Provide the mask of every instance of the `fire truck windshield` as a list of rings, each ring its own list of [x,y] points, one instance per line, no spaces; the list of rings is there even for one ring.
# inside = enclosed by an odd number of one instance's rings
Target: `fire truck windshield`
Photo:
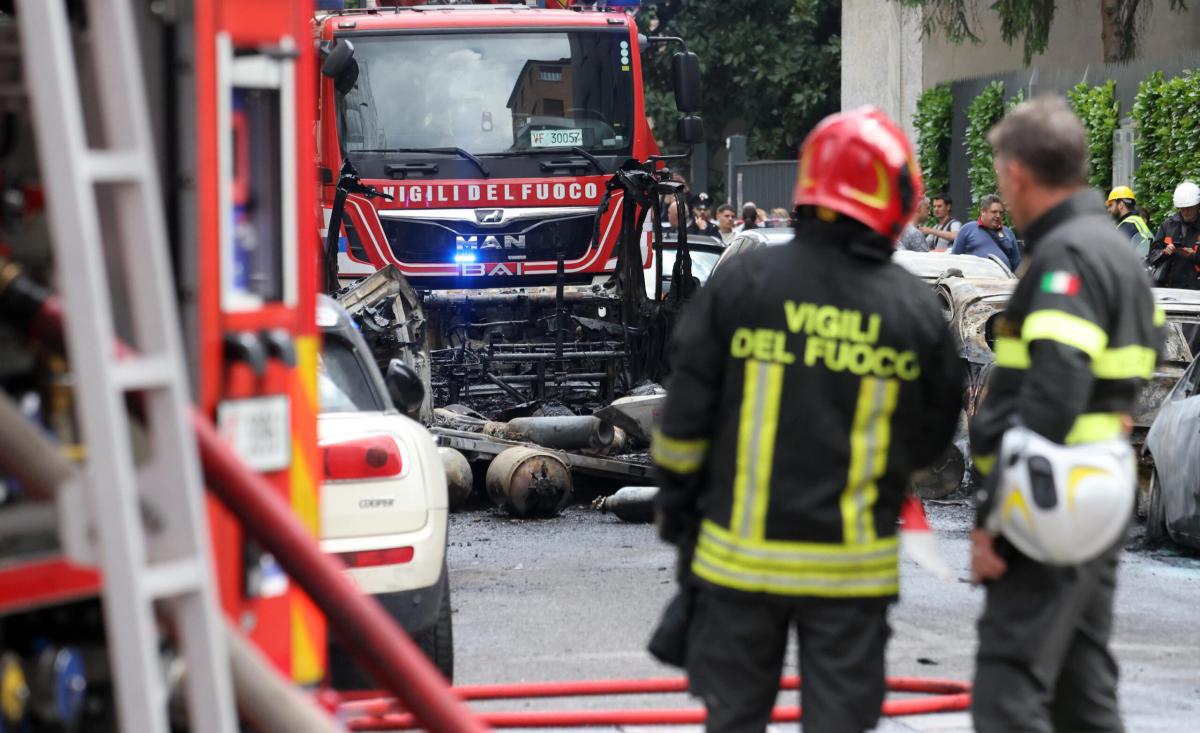
[[[408,151],[408,155],[432,148],[458,148],[496,161],[513,152],[524,158],[543,150],[561,155],[579,147],[597,156],[628,156],[632,143],[633,99],[631,53],[627,31],[352,34],[359,71],[355,85],[339,102],[339,133],[349,155]]]

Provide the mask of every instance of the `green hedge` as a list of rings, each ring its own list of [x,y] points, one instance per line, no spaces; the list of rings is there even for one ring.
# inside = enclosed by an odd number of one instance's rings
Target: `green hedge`
[[[967,111],[968,122],[963,144],[967,154],[968,170],[968,177],[971,199],[971,217],[978,217],[979,202],[982,197],[996,191],[996,178],[992,162],[992,150],[986,138],[987,133],[993,125],[1001,119],[1006,109],[1004,101],[1004,84],[999,81],[993,81],[969,104]]]
[[[949,83],[943,83],[923,91],[917,101],[914,123],[917,137],[918,161],[922,171],[926,191],[929,196],[947,192],[949,184],[949,166],[953,100]]]
[[[1090,166],[1089,185],[1106,192],[1111,189],[1112,177],[1113,137],[1119,126],[1119,103],[1115,97],[1115,81],[1109,80],[1102,85],[1092,86],[1082,82],[1066,93],[1072,107],[1083,123],[1086,131]]]
[[[1138,131],[1135,145],[1139,158],[1134,187],[1139,205],[1147,209],[1153,222],[1157,224],[1173,212],[1172,194],[1177,184],[1187,178],[1200,183],[1200,71],[1191,70],[1167,80],[1161,71],[1155,72],[1140,84],[1133,108],[1133,117]]]

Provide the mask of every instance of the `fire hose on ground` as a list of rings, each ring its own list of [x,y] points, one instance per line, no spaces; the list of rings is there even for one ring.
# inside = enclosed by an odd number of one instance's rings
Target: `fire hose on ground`
[[[206,485],[235,516],[250,535],[280,563],[287,573],[324,613],[333,632],[376,681],[404,701],[428,730],[472,732],[487,730],[485,725],[451,692],[448,683],[422,652],[372,597],[363,595],[345,575],[342,563],[322,553],[316,541],[267,480],[247,467],[219,437],[209,418],[193,408],[191,420]],[[31,337],[49,347],[62,350],[63,314],[58,298],[12,269],[15,265],[0,261],[0,311]],[[126,345],[117,344],[117,358],[127,358],[134,353]]]
[[[249,470],[220,439],[209,418],[194,409],[191,420],[207,486],[266,550],[273,554],[291,577],[325,614],[334,633],[387,691],[343,695],[339,714],[353,731],[388,730],[422,726],[432,731],[483,731],[492,727],[580,727],[610,725],[700,724],[706,711],[695,708],[622,710],[540,711],[474,713],[464,701],[483,700],[687,692],[687,679],[609,680],[450,687],[413,641],[402,632],[374,599],[363,595],[345,576],[341,564],[320,552],[319,545],[265,478]],[[0,283],[0,311],[43,345],[62,350],[63,315],[57,298],[22,276],[13,276],[9,263]],[[236,646],[244,640],[231,635],[233,661],[248,676],[239,677],[245,685],[252,679],[261,686],[251,700],[239,699],[249,717],[260,722],[280,714],[279,706],[289,707],[297,724],[304,719],[313,731],[326,729],[324,717],[282,694],[285,683],[264,678],[255,651]],[[908,678],[888,678],[888,689],[894,692],[931,694],[929,698],[885,701],[882,711],[885,717],[966,710],[970,704],[970,686],[965,682]],[[6,466],[17,474],[36,475],[44,497],[67,476],[70,469],[64,459],[29,462],[31,456],[49,456],[44,440],[30,440],[29,427],[8,419],[8,428],[16,427],[24,442],[4,443],[23,446],[20,460]],[[777,723],[801,719],[800,707],[776,707],[771,718]],[[799,677],[783,677],[781,689],[799,689]],[[130,348],[118,343],[118,359],[132,355]],[[44,471],[17,470],[38,464]]]
[[[706,711],[694,708],[611,710],[519,711],[478,712],[484,723],[497,728],[577,727],[640,725],[697,725],[705,723]],[[607,680],[476,685],[454,687],[454,693],[464,700],[501,700],[539,698],[680,693],[688,691],[686,677],[631,680]],[[971,702],[970,685],[961,681],[902,677],[887,678],[888,690],[896,693],[919,694],[928,696],[884,701],[881,713],[886,717],[894,717],[968,710]],[[337,713],[351,731],[380,731],[414,728],[418,723],[395,698],[383,696],[382,690],[344,693]],[[791,722],[801,720],[803,710],[797,706],[778,706],[772,713],[772,722]],[[780,687],[784,690],[800,690],[801,678],[793,675],[782,677]]]

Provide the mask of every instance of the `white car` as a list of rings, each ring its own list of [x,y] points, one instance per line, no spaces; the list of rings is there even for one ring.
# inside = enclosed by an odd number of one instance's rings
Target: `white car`
[[[372,595],[420,645],[448,679],[453,677],[452,620],[446,562],[448,498],[444,469],[431,435],[421,424],[402,414],[392,402],[401,399],[410,409],[415,393],[420,404],[421,382],[397,360],[389,368],[386,380],[380,373],[365,342],[344,309],[328,296],[318,297],[317,322],[323,337],[318,373],[319,402],[318,437],[324,477],[320,493],[321,550],[340,558],[348,566],[347,574],[364,592]],[[339,689],[375,687],[336,643],[331,640],[329,666],[332,684]]]

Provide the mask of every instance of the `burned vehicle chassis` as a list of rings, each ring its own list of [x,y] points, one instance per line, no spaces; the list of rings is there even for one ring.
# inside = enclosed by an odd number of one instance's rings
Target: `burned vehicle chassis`
[[[626,357],[622,324],[603,319],[610,311],[615,312],[620,303],[599,287],[565,289],[560,301],[553,288],[494,291],[441,291],[425,295],[425,305],[430,317],[430,356],[433,367],[432,384],[436,404],[470,403],[474,398],[504,396],[520,402],[553,398],[563,402],[591,398],[607,402],[630,388],[631,376],[624,367]]]
[[[420,418],[430,423],[434,405],[465,403],[490,414],[548,399],[579,406],[576,410],[586,414],[633,390],[639,382],[659,380],[665,373],[666,339],[679,308],[699,285],[692,276],[686,234],[679,238],[671,281],[679,284],[663,294],[661,204],[671,199],[681,217],[687,216],[681,185],[671,179],[669,170],[631,161],[611,178],[597,212],[597,228],[615,194],[623,195],[615,270],[603,284],[579,285],[564,283],[561,257],[555,286],[489,289],[416,290],[398,270],[390,265],[344,291],[338,297],[358,323],[381,364],[397,356],[414,369],[429,387]],[[650,215],[656,264],[654,298],[647,298],[643,226]]]

